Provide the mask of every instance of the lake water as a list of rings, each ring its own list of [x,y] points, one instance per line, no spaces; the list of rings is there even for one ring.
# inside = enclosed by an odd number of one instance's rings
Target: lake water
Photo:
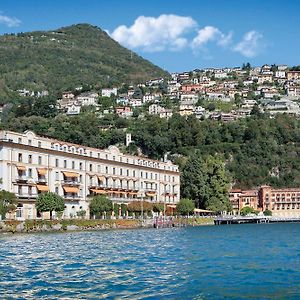
[[[10,235],[0,235],[0,299],[137,299],[275,299],[300,299],[300,223],[292,224],[263,224],[231,225],[166,229],[126,230],[87,232]]]

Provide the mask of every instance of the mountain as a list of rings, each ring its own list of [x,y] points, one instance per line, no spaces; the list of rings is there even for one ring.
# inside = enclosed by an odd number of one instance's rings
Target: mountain
[[[41,31],[13,34],[7,34],[0,36],[0,96],[5,97],[12,91],[25,88],[36,91],[41,90],[47,90],[51,92],[60,91],[76,87],[84,84],[101,86],[123,83],[133,83],[142,82],[151,78],[169,76],[169,74],[131,51],[123,47],[98,27],[87,24],[78,24],[51,31]]]

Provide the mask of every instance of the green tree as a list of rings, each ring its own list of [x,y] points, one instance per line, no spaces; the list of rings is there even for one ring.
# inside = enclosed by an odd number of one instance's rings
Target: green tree
[[[213,103],[209,103],[207,107],[208,110],[211,111],[215,111],[216,107],[217,106]]]
[[[164,210],[164,203],[161,203],[157,202],[153,204],[153,211],[156,212],[163,212]]]
[[[196,203],[197,207],[203,207],[207,199],[208,194],[207,193],[207,173],[206,166],[204,162],[198,154],[193,154],[187,161],[185,165],[182,170],[181,181],[181,193],[183,197],[191,199]]]
[[[261,117],[262,114],[258,105],[256,104],[255,104],[252,109],[250,114],[253,116],[257,117]]]
[[[241,215],[246,216],[250,214],[257,214],[257,211],[256,211],[251,207],[246,206],[242,208],[240,212]]]
[[[16,209],[17,199],[15,195],[15,194],[9,192],[4,190],[1,190],[0,193],[0,215],[1,219],[5,219],[5,215],[9,212],[13,211]]]
[[[150,212],[153,208],[153,207],[152,203],[145,201],[133,201],[129,203],[127,207],[127,210],[131,212],[141,212],[143,210],[145,212]]]
[[[272,216],[272,211],[267,209],[267,210],[264,211],[264,215],[267,216]]]
[[[41,212],[45,212],[49,211],[50,213],[50,218],[52,218],[52,211],[61,212],[63,211],[65,206],[64,199],[60,196],[55,193],[49,192],[47,193],[43,193],[38,196],[36,200],[36,207],[37,211]]]
[[[229,211],[231,210],[231,206],[229,198],[229,184],[230,182],[227,174],[225,169],[225,165],[223,161],[218,157],[213,156],[209,156],[206,163],[207,165],[207,188],[208,196],[205,203],[205,208],[216,212]]]
[[[113,209],[113,204],[111,200],[105,195],[98,195],[100,196],[95,196],[92,200],[89,206],[90,208],[90,213],[95,216],[100,216],[104,214],[102,213],[107,213],[112,211]]]
[[[192,214],[195,208],[195,206],[194,202],[190,199],[186,198],[181,198],[179,202],[176,207],[177,212],[181,215],[187,215]]]

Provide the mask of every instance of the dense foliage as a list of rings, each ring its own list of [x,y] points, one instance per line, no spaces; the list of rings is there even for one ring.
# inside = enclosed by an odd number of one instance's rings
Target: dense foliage
[[[150,212],[153,208],[153,207],[152,203],[145,201],[133,201],[128,204],[127,209],[130,212]]]
[[[38,196],[35,204],[37,211],[42,212],[50,212],[50,216],[52,216],[52,211],[61,212],[64,210],[65,203],[64,205],[64,199],[60,196],[55,193],[49,192],[47,193],[43,193]]]
[[[198,207],[203,208],[217,212],[227,211],[231,210],[228,192],[229,190],[229,179],[226,173],[224,164],[219,157],[208,156],[204,161],[198,154],[193,154],[187,161],[182,170],[181,183],[182,196],[194,200]]]
[[[247,206],[246,206],[242,208],[240,212],[241,215],[244,216],[250,215],[253,214],[257,215],[258,214],[258,210],[257,212],[254,208]]]
[[[190,199],[186,198],[182,198],[177,205],[176,210],[179,215],[181,215],[185,216],[193,213],[195,206],[194,201],[193,201]]]
[[[15,194],[9,192],[4,190],[1,190],[0,193],[0,217],[1,219],[5,219],[6,212],[7,213],[16,209],[17,198],[16,198]]]
[[[104,214],[105,213],[111,212],[113,209],[113,205],[111,200],[105,195],[98,195],[100,196],[96,196],[92,199],[89,208],[90,206],[90,211],[91,215],[98,216],[100,216]]]
[[[51,93],[68,89],[72,89],[84,85],[110,85],[122,83],[143,82],[152,78],[163,76],[168,76],[168,74],[148,61],[126,49],[110,38],[108,34],[97,27],[86,24],[79,24],[52,31],[42,31],[14,34],[7,34],[0,37],[0,97],[8,99],[13,97],[12,91],[24,88],[35,91],[47,90]]]

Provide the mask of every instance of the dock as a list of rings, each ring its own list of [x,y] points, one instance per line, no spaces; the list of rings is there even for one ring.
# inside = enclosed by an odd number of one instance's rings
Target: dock
[[[214,225],[233,224],[256,223],[271,223],[290,222],[300,222],[300,217],[283,217],[263,216],[222,216],[214,219]]]

